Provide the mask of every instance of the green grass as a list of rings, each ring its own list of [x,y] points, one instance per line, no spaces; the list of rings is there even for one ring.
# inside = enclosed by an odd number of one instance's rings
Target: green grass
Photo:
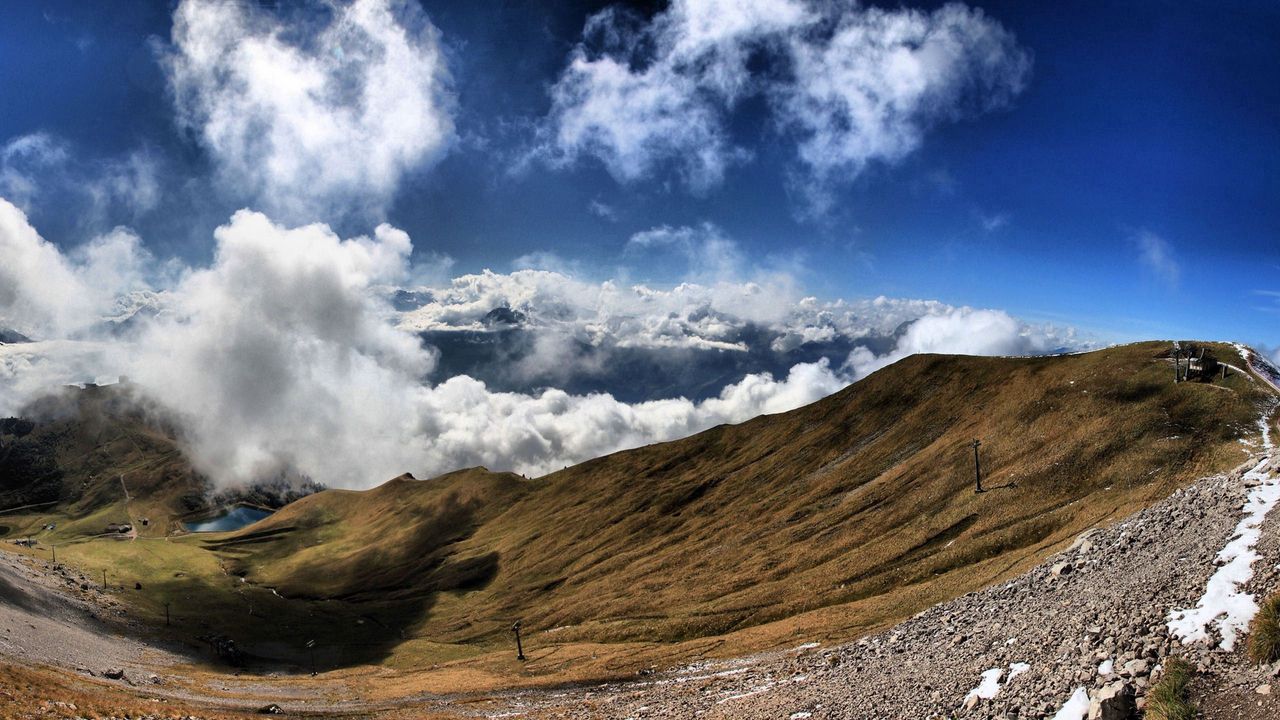
[[[1180,658],[1172,657],[1165,660],[1162,677],[1152,688],[1147,697],[1148,702],[1145,717],[1149,720],[1194,720],[1196,713],[1196,707],[1189,698],[1189,685],[1194,675],[1194,669],[1191,664]]]
[[[1276,593],[1263,602],[1262,606],[1250,625],[1248,649],[1250,657],[1256,663],[1271,663],[1280,660],[1280,593]]]

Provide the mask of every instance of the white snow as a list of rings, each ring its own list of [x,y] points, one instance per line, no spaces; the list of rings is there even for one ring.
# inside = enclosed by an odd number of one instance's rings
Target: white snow
[[[1031,666],[1026,663],[1015,662],[1009,665],[1007,676],[1002,684],[1001,679],[1006,672],[998,667],[982,672],[980,683],[966,694],[965,701],[974,696],[982,699],[992,699],[998,694],[1003,685],[1006,685],[1016,677],[1028,671]]]
[[[1067,701],[1054,716],[1052,720],[1083,720],[1089,711],[1089,698],[1087,689],[1084,687],[1078,687]]]
[[[802,711],[793,713],[789,716],[789,720],[803,720],[812,716],[812,713]]]
[[[980,683],[966,694],[966,700],[971,697],[976,696],[982,699],[989,699],[994,698],[999,691],[1000,687],[1000,680],[1005,671],[997,667],[983,672]]]
[[[1249,491],[1243,509],[1244,515],[1236,527],[1231,540],[1217,555],[1218,570],[1209,579],[1204,594],[1195,608],[1174,610],[1168,616],[1169,631],[1185,643],[1209,641],[1211,631],[1215,626],[1221,638],[1220,647],[1228,651],[1233,650],[1237,638],[1247,627],[1259,608],[1253,595],[1240,589],[1253,577],[1252,565],[1260,557],[1255,548],[1260,536],[1260,527],[1267,515],[1280,501],[1280,478],[1268,472],[1269,458],[1261,461],[1243,477],[1246,482],[1255,481],[1259,484]],[[1266,416],[1260,421],[1264,446],[1269,453],[1273,449]]]
[[[1103,676],[1108,676],[1112,674],[1114,669],[1114,660],[1108,659],[1098,665],[1097,670],[1098,675]]]

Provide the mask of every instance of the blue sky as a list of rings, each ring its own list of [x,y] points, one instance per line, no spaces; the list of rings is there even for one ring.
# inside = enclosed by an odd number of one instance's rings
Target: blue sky
[[[732,164],[712,188],[692,189],[682,182],[676,160],[660,160],[640,178],[620,181],[589,153],[563,165],[534,161],[514,171],[552,107],[551,90],[583,36],[583,23],[610,3],[424,3],[421,10],[438,32],[449,72],[456,136],[445,150],[405,172],[380,217],[316,216],[348,233],[367,232],[382,217],[411,234],[417,254],[443,253],[454,259],[453,273],[510,269],[516,257],[549,251],[589,275],[607,276],[626,264],[629,277],[658,283],[678,281],[686,269],[678,257],[627,255],[627,239],[649,228],[715,225],[753,262],[792,267],[810,292],[823,297],[910,297],[1005,310],[1023,319],[1071,324],[1109,340],[1189,335],[1280,345],[1280,303],[1268,293],[1280,288],[1280,86],[1273,78],[1280,61],[1280,9],[1271,3],[970,3],[1010,33],[1033,61],[1024,87],[1003,106],[930,125],[917,148],[892,161],[871,161],[852,181],[837,183],[830,207],[815,217],[796,194],[796,155],[761,95],[746,97],[724,113],[723,130],[751,159]],[[252,199],[227,192],[214,181],[215,163],[195,132],[179,125],[160,58],[171,39],[173,3],[32,3],[6,5],[0,34],[0,143],[41,131],[66,143],[73,159],[58,172],[87,174],[130,153],[144,152],[158,173],[158,195],[143,210],[108,205],[87,221],[83,198],[40,177],[46,188],[25,205],[32,222],[50,241],[67,248],[108,226],[128,224],[156,254],[200,262],[212,252],[211,230]],[[643,24],[666,6],[651,2],[634,8]],[[1150,258],[1154,242],[1165,260]]]
[[[19,3],[0,8],[0,417],[65,384],[133,378],[138,391],[180,419],[193,465],[220,484],[298,473],[335,487],[369,487],[408,470],[421,477],[475,465],[536,475],[616,451],[806,405],[914,353],[1027,356],[1151,338],[1242,340],[1280,360],[1280,82],[1280,6],[1221,2],[860,4],[852,0],[676,0],[642,4],[409,0],[178,1]]]

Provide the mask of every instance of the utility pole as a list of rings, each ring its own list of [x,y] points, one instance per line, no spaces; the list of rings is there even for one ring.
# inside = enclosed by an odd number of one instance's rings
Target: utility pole
[[[52,557],[52,561],[56,566],[56,546],[52,545],[51,546]]]
[[[102,570],[103,575],[103,579],[102,584],[104,592],[107,590],[107,572],[105,568]]]
[[[972,443],[972,447],[974,452],[975,472],[975,493],[980,493],[984,492],[981,483],[981,473],[979,453],[980,440],[976,439]]]
[[[170,603],[165,601],[166,622],[166,626],[170,626]]]
[[[307,649],[309,647],[312,673],[311,671],[312,676],[317,675],[315,656],[315,650],[314,650],[316,642],[313,638],[306,643]]]
[[[512,631],[514,632],[517,645],[517,652],[518,650],[517,660],[524,661],[527,659],[523,653],[520,632],[521,628],[521,624],[518,620],[512,627]]]

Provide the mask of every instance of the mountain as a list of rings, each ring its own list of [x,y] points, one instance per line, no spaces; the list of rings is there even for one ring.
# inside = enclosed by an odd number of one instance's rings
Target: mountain
[[[781,642],[800,630],[847,638],[1019,573],[1083,530],[1125,516],[1204,474],[1239,463],[1267,392],[1257,378],[1236,372],[1211,381],[1175,383],[1166,344],[1146,343],[1086,354],[1039,358],[913,356],[809,407],[597,459],[529,482],[477,469],[426,483],[401,479],[366,493],[327,491],[290,506],[276,516],[208,547],[229,557],[248,582],[278,587],[284,595],[359,601],[388,591],[401,598],[433,596],[432,610],[411,621],[407,633],[436,642],[468,644],[499,639],[517,617],[531,633],[554,631],[554,642],[673,642],[737,632],[734,647],[756,647]],[[442,569],[481,566],[491,577],[468,576],[451,589],[440,582]],[[975,494],[972,440],[979,439],[986,492]],[[396,570],[384,576],[367,567],[372,556]],[[318,571],[334,555],[342,560],[327,574]],[[453,599],[442,607],[437,596],[446,588]],[[1234,350],[1212,346],[1224,359]]]
[[[4,452],[32,443],[24,475],[32,486],[60,487],[54,506],[4,518],[9,537],[23,536],[55,517],[59,559],[86,567],[117,567],[145,590],[130,597],[133,616],[160,629],[168,604],[186,620],[162,632],[193,642],[215,635],[233,638],[254,662],[318,662],[326,667],[373,663],[402,668],[462,662],[472,683],[505,683],[511,623],[521,620],[529,646],[559,650],[521,667],[522,676],[581,681],[711,655],[730,656],[808,638],[847,639],[898,622],[930,606],[1018,576],[1088,528],[1119,520],[1200,477],[1238,465],[1256,440],[1259,411],[1275,394],[1227,344],[1203,347],[1235,367],[1176,384],[1168,344],[1154,341],[1077,355],[1025,358],[913,355],[811,406],[600,458],[534,480],[476,468],[421,481],[405,475],[368,491],[325,490],[292,503],[254,525],[227,534],[182,534],[176,523],[200,485],[181,456],[179,436],[126,409],[130,388],[85,388],[70,405],[36,411],[30,423],[1,429]],[[103,543],[88,536],[109,517],[138,517],[140,509],[161,520],[146,531],[160,543]],[[125,474],[131,499],[127,501],[102,477]],[[982,466],[984,493],[974,492],[974,439]]]
[[[9,344],[30,343],[31,339],[14,330],[2,328],[0,328],[0,344]]]

